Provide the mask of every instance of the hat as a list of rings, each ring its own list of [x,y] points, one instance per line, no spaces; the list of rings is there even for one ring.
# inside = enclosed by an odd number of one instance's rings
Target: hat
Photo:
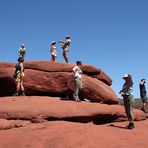
[[[82,65],[82,61],[76,61],[76,64]]]
[[[56,42],[56,41],[52,41],[52,45],[57,43]]]
[[[146,82],[146,79],[142,78],[144,79],[141,79],[141,82]]]
[[[21,46],[26,46],[23,44],[21,44]]]
[[[129,74],[126,74],[123,76],[123,80],[125,78],[129,78]]]
[[[67,34],[66,38],[70,38],[69,34],[68,36]]]

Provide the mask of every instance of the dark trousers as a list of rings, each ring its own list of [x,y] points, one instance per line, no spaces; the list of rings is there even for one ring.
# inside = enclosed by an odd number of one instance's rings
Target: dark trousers
[[[133,113],[133,106],[134,100],[133,99],[133,95],[124,95],[123,98],[125,110],[127,117],[130,123],[133,122],[134,118]]]

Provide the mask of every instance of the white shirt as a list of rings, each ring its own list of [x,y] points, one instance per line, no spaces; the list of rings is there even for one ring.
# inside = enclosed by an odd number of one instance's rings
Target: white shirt
[[[75,66],[73,69],[75,79],[76,78],[80,78],[81,80],[82,75],[81,77],[82,71],[78,66]]]

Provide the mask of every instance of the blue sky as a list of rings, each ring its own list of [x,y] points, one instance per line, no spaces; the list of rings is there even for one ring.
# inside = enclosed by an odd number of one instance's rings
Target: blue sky
[[[122,76],[126,73],[130,73],[133,75],[134,85],[134,96],[139,98],[139,82],[142,77],[148,79],[147,61],[148,51],[148,0],[61,0],[0,0],[0,62],[16,62],[18,55],[18,49],[23,42],[25,44],[27,51],[26,60],[49,60],[50,58],[49,48],[52,41],[64,40],[66,35],[70,35],[72,40],[69,55],[69,61],[74,64],[76,60],[82,60],[83,63],[90,64],[102,69],[106,73],[113,79],[112,88],[120,98],[118,93],[123,84]],[[57,60],[61,62],[64,62],[62,55],[62,50],[58,44],[57,48],[59,56]]]

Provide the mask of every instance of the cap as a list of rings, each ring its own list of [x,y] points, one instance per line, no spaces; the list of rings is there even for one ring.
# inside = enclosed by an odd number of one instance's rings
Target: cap
[[[123,77],[123,79],[126,78],[130,77],[128,76],[130,75],[126,73]]]
[[[67,34],[66,38],[70,38],[69,34],[68,36]]]
[[[56,44],[56,41],[52,41],[52,44]]]
[[[24,44],[21,44],[21,46],[24,46]]]
[[[143,79],[140,80],[146,82],[146,81],[147,80],[143,78]]]
[[[76,61],[76,64],[82,65],[82,61]]]

